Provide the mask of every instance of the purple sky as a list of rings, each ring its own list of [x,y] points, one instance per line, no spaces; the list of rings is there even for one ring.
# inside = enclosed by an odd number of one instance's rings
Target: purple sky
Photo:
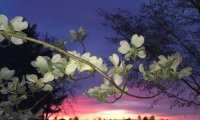
[[[100,24],[103,20],[95,11],[98,7],[102,8],[106,10],[112,10],[116,8],[120,8],[130,10],[134,14],[136,14],[139,8],[139,6],[142,2],[146,2],[148,0],[1,0],[0,5],[0,10],[1,14],[4,14],[10,18],[10,19],[16,16],[22,16],[32,23],[38,24],[38,29],[41,34],[47,32],[51,35],[59,39],[63,39],[63,38],[68,40],[68,48],[76,50],[80,50],[80,46],[77,44],[71,44],[68,33],[69,29],[76,29],[81,26],[85,27],[89,34],[89,38],[85,42],[86,50],[97,56],[107,57],[113,53],[117,51],[117,45],[114,45],[105,40],[105,36],[111,36],[114,34],[112,30],[105,27]],[[169,116],[178,115],[191,115],[196,114],[197,116],[197,111],[194,111],[193,108],[187,109],[180,109],[176,108],[172,110],[169,110],[170,103],[168,100],[162,101],[153,109],[149,109],[151,100],[146,101],[144,100],[133,99],[125,97],[124,99],[114,104],[106,104],[100,103],[94,100],[91,100],[84,98],[87,102],[83,104],[86,104],[89,108],[95,105],[103,107],[106,109],[124,109],[130,111],[136,111],[141,114],[150,113],[162,115],[171,115]],[[83,85],[81,91],[85,90],[89,86],[95,85],[101,82],[100,77],[95,78],[97,79],[92,79],[81,82],[78,83]],[[188,116],[183,118],[186,120],[189,120]],[[82,96],[76,96],[79,98],[82,98]],[[77,102],[79,102],[80,99],[77,99]],[[95,81],[100,80],[97,82]]]

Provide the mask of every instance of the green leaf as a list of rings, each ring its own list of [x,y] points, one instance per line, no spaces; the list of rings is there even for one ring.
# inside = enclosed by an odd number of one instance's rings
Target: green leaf
[[[21,86],[19,87],[21,88],[17,89],[17,93],[22,94],[26,92],[26,87],[25,86]]]
[[[18,80],[14,80],[12,85],[12,89],[13,91],[17,91],[19,83],[19,81]]]
[[[50,84],[46,84],[42,89],[42,90],[47,91],[52,91],[53,89],[53,88]]]
[[[36,84],[37,83],[30,83],[28,86],[32,93],[33,92],[34,93],[35,92],[39,89],[38,88]]]

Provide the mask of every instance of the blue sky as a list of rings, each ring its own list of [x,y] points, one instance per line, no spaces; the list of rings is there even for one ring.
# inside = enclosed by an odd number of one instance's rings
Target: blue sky
[[[76,29],[81,26],[85,27],[88,32],[90,36],[85,43],[87,50],[97,55],[102,55],[106,57],[112,53],[115,52],[117,47],[109,44],[109,42],[105,40],[104,36],[112,36],[113,32],[109,29],[101,25],[101,23],[103,20],[95,11],[98,7],[102,8],[106,10],[112,10],[119,7],[121,8],[130,10],[136,13],[140,3],[145,0],[126,0],[125,2],[122,0],[58,0],[4,0],[0,0],[3,2],[0,5],[0,11],[4,14],[11,18],[19,15],[24,17],[32,23],[38,24],[38,28],[41,33],[46,33],[47,31],[50,35],[55,36],[59,39],[65,38],[69,41],[68,33],[69,29]],[[74,46],[76,48],[80,46]],[[98,46],[95,45],[98,44]],[[101,47],[104,46],[104,48]]]
[[[67,39],[68,43],[67,48],[81,51],[81,46],[77,44],[72,44],[69,37],[68,32],[71,29],[77,29],[81,26],[85,27],[90,37],[85,41],[86,50],[97,56],[107,57],[113,53],[117,51],[117,45],[112,44],[105,40],[105,36],[112,36],[116,34],[110,29],[101,25],[101,23],[103,20],[95,11],[98,7],[102,8],[106,10],[112,10],[116,8],[120,8],[130,10],[134,14],[136,14],[138,10],[141,3],[149,0],[0,0],[0,13],[4,14],[10,18],[10,19],[16,16],[22,16],[32,23],[36,23],[38,26],[38,30],[41,34],[48,33],[52,36],[54,36],[59,39]],[[99,104],[106,107],[106,108],[111,107],[109,108],[117,109],[122,108],[130,111],[137,107],[138,112],[145,113],[149,113],[151,112],[160,114],[171,115],[173,115],[198,114],[194,111],[189,109],[179,109],[169,110],[170,101],[166,101],[162,102],[153,109],[147,109],[149,108],[147,101],[135,99],[127,99],[119,102],[110,106],[105,104],[103,105],[95,101],[92,102],[90,108],[93,105]],[[101,82],[100,77],[96,77],[96,79],[92,79],[81,82],[78,84],[84,84],[81,90],[85,90],[88,87]],[[88,106],[89,103],[84,103]],[[129,102],[134,100],[136,102]],[[96,82],[98,79],[100,82]],[[127,107],[127,101],[129,103]],[[162,110],[164,112],[159,112]]]

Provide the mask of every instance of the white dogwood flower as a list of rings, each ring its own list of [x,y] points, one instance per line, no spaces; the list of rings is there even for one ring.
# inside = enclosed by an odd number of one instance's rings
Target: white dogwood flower
[[[181,79],[181,78],[189,76],[192,72],[192,68],[188,67],[184,68],[179,71],[177,71],[178,66],[182,60],[181,54],[177,53],[176,54],[166,57],[162,55],[161,54],[158,58],[160,59],[158,61],[154,61],[149,67],[149,70],[144,70],[143,64],[140,64],[139,67],[139,71],[144,74],[143,75],[145,80],[150,80],[165,79],[169,79],[171,77],[175,79],[177,78]]]
[[[117,54],[112,54],[112,56],[109,56],[109,60],[111,61],[114,66],[113,68],[108,71],[108,75],[109,77],[113,76],[114,82],[118,85],[120,85],[122,82],[123,78],[120,74],[121,67],[120,69],[119,64],[119,58]]]
[[[68,75],[73,75],[77,68],[78,72],[89,71],[93,71],[93,68],[89,65],[80,61],[70,58],[69,62],[66,64],[65,73]],[[78,54],[80,53],[73,52],[69,52],[72,54],[78,57],[79,57],[84,60],[89,62],[98,68],[103,71],[107,71],[107,68],[105,64],[103,64],[103,60],[102,58],[98,58],[95,56],[90,56],[90,54],[91,53],[87,52],[82,55]]]
[[[16,31],[18,32],[28,28],[28,23],[27,21],[23,21],[23,17],[19,16],[16,17],[11,20],[9,24],[8,19],[5,15],[1,14],[0,17],[0,30],[3,31],[11,32]],[[18,45],[23,44],[23,40],[19,38],[14,37],[10,37],[12,38],[10,39],[12,43]],[[2,42],[5,38],[4,36],[0,35],[0,42]]]
[[[101,101],[105,101],[105,99],[111,95],[114,95],[112,94],[116,93],[114,88],[110,86],[107,84],[101,84],[100,86],[96,86],[92,88],[90,88],[86,93],[85,91],[85,95],[87,95],[87,96],[96,98],[96,99]]]
[[[37,83],[37,84],[39,88],[42,88],[42,90],[47,91],[52,91],[53,89],[53,87],[49,84],[48,83],[54,80],[54,75],[50,72],[46,72],[48,73],[45,73],[43,77],[39,79],[37,76],[38,75],[33,74],[29,75],[26,75],[27,80],[33,83]]]
[[[50,82],[54,80],[54,77],[52,73],[50,72],[46,72],[48,73],[45,73],[43,77],[39,79],[37,76],[38,75],[33,74],[29,75],[26,75],[27,80],[29,80],[31,82],[36,83],[37,82],[41,84]]]
[[[145,47],[142,46],[144,42],[144,38],[143,36],[139,36],[136,34],[134,34],[131,39],[131,45],[125,40],[120,41],[120,47],[118,49],[119,52],[125,55],[125,59],[128,60],[130,60],[131,56],[137,56],[141,58],[145,58],[146,56],[145,51]]]
[[[73,30],[73,29],[69,31],[70,36],[73,42],[78,42],[82,43],[87,37],[88,35],[83,27],[80,27],[78,30],[78,31]]]
[[[107,67],[106,64],[103,64],[103,60],[100,56],[99,58],[95,56],[91,56],[93,57],[90,57],[89,62],[96,66],[98,68],[102,71],[107,71]]]

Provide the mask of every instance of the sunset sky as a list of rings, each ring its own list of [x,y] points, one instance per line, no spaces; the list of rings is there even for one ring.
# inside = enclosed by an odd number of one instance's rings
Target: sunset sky
[[[69,110],[70,106],[67,102],[60,107],[63,108],[68,108],[59,113],[54,116],[58,116],[62,118],[66,118],[78,116],[82,119],[91,119],[95,118],[97,119],[100,115],[102,119],[103,118],[127,118],[131,117],[136,119],[138,115],[143,116],[149,116],[154,115],[157,119],[162,118],[163,118],[171,120],[199,120],[198,111],[192,111],[188,109],[184,109],[176,108],[169,110],[169,104],[171,104],[167,101],[163,101],[159,103],[160,104],[153,107],[155,108],[150,108],[150,105],[151,101],[149,100],[142,100],[134,99],[129,97],[125,97],[117,102],[113,104],[108,104],[96,101],[96,100],[83,96],[78,96],[72,100],[74,101],[70,103],[74,107],[70,109]],[[74,102],[75,99],[75,104]]]
[[[0,10],[1,14],[4,14],[10,18],[10,19],[16,16],[22,16],[32,23],[38,24],[38,28],[39,32],[44,33],[49,33],[49,35],[54,36],[59,39],[63,39],[64,38],[68,40],[67,45],[68,49],[81,50],[81,47],[77,44],[71,44],[69,37],[68,32],[71,28],[76,29],[81,26],[85,27],[89,34],[89,38],[85,41],[86,50],[97,56],[107,57],[113,53],[117,51],[117,45],[112,44],[105,40],[105,36],[111,36],[116,34],[110,29],[101,25],[104,19],[97,15],[95,11],[98,7],[102,8],[106,10],[112,10],[116,8],[120,8],[130,10],[134,14],[136,14],[142,2],[146,2],[149,0],[0,0]],[[150,108],[153,100],[146,100],[136,99],[125,96],[120,100],[114,104],[110,104],[102,103],[90,98],[83,96],[81,93],[89,88],[102,82],[101,77],[96,78],[78,82],[81,87],[77,90],[74,98],[68,98],[71,104],[73,109],[69,109],[70,107],[66,99],[63,104],[62,107],[63,109],[61,113],[57,114],[58,117],[73,117],[76,115],[84,119],[98,118],[100,116],[104,118],[113,118],[117,117],[126,118],[130,117],[133,118],[137,118],[138,115],[144,116],[145,115],[149,116],[154,115],[158,118],[167,118],[170,120],[200,120],[200,115],[198,115],[198,111],[195,111],[194,108],[175,108],[170,111],[170,100],[165,99],[160,101],[154,108]]]

